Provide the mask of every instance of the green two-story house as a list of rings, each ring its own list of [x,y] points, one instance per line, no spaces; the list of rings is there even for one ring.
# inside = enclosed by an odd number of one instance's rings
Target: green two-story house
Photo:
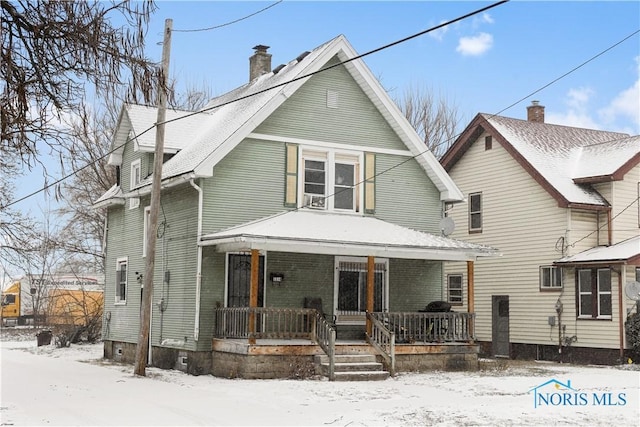
[[[157,239],[151,321],[149,364],[223,376],[270,377],[288,375],[271,361],[267,370],[246,367],[251,355],[284,359],[284,366],[319,353],[335,353],[335,346],[346,338],[382,353],[387,362],[403,353],[392,349],[400,345],[425,345],[460,344],[462,362],[450,366],[467,367],[476,355],[473,344],[472,308],[443,336],[434,336],[433,314],[423,312],[428,303],[444,299],[443,261],[466,261],[471,270],[478,257],[496,255],[493,249],[447,238],[442,231],[443,205],[462,201],[462,194],[345,38],[340,36],[274,69],[266,46],[256,46],[250,61],[249,83],[214,99],[201,112],[167,111],[161,201]],[[119,169],[119,182],[94,204],[107,210],[104,342],[105,357],[132,362],[139,333],[141,300],[155,140],[156,108],[125,104],[114,137],[110,163]],[[430,348],[423,351],[425,357],[438,352]]]

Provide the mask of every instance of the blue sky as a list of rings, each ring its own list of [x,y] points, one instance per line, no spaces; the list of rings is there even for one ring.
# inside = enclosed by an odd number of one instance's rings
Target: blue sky
[[[536,94],[529,95],[640,29],[640,2],[539,2],[511,1],[482,14],[365,57],[364,61],[395,99],[410,86],[424,86],[458,106],[464,127],[479,111],[526,119],[526,107],[534,98],[546,107],[546,122],[640,134],[640,34],[636,35]],[[248,82],[248,59],[257,43],[270,46],[273,68],[343,33],[360,55],[489,5],[494,2],[372,1],[301,1],[285,0],[254,16],[215,30],[198,32],[179,31],[218,26],[250,15],[277,2],[171,1],[159,1],[147,37],[149,57],[160,60],[162,35],[165,19],[173,19],[173,28],[170,73],[184,87],[207,87],[215,96]],[[18,181],[18,198],[44,186],[41,174],[36,171]],[[38,214],[46,204],[41,193],[14,206]],[[520,103],[504,111],[521,98]]]
[[[394,99],[412,85],[425,86],[456,104],[466,125],[478,112],[497,113],[524,97],[522,102],[500,114],[525,119],[526,107],[534,98],[546,107],[547,122],[640,134],[640,33],[634,36],[571,74],[531,97],[527,96],[640,29],[640,3],[633,1],[611,2],[538,2],[512,1],[434,33],[427,34],[363,58]],[[273,66],[284,63],[340,34],[344,34],[358,52],[362,54],[481,8],[495,2],[371,1],[294,1],[286,0],[254,16],[231,25],[209,31],[187,32],[178,31],[217,26],[246,16],[277,2],[160,1],[148,37],[151,57],[159,58],[163,25],[166,18],[173,18],[171,73],[180,83],[194,87],[206,85],[216,96],[248,81],[248,58],[257,44],[269,45]]]

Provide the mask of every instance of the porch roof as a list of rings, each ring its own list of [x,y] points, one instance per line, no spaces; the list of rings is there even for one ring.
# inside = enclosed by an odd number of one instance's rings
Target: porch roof
[[[271,251],[353,256],[374,256],[394,258],[421,259],[448,261],[471,261],[479,257],[500,255],[496,249],[489,247],[457,240],[422,232],[371,217],[348,214],[335,214],[324,212],[316,212],[302,209],[293,211],[286,211],[214,233],[202,236],[200,244],[204,246],[214,245],[217,251],[223,252],[244,251],[254,249]]]
[[[582,264],[615,263],[620,263],[640,265],[640,236],[636,236],[610,246],[601,246],[595,247],[571,256],[565,257],[555,262],[557,264],[571,265]]]

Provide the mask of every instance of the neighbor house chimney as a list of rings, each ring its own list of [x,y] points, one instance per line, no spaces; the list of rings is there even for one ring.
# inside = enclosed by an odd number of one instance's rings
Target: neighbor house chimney
[[[531,105],[527,107],[527,120],[533,122],[544,123],[544,115],[545,107],[540,105],[538,100],[533,100]]]
[[[262,45],[258,45],[253,47],[255,51],[253,55],[249,58],[250,62],[250,81],[252,81],[261,75],[266,74],[271,72],[271,59],[272,55],[266,52],[269,46]]]

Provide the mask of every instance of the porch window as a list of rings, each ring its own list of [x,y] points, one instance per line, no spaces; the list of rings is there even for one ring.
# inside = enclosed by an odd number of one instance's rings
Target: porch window
[[[612,311],[611,278],[611,273],[609,268],[604,269],[579,269],[577,275],[578,285],[578,314],[580,318],[611,319]]]
[[[451,274],[447,276],[448,292],[448,302],[452,304],[461,305],[463,302],[463,276],[460,274]]]
[[[116,263],[116,272],[115,295],[115,303],[119,303],[121,304],[126,303],[127,287],[127,268],[128,260],[125,256],[125,258],[119,258]]]
[[[482,193],[474,193],[469,195],[469,233],[477,233],[482,232]]]
[[[541,266],[539,272],[540,290],[561,290],[563,285],[562,284],[562,271],[560,268],[553,266]]]
[[[344,258],[337,261],[337,308],[338,320],[343,320],[348,317],[352,317],[352,320],[362,320],[366,311],[367,291],[367,261],[363,258]],[[374,264],[374,311],[380,312],[388,310],[388,298],[387,279],[386,275],[387,269],[387,260],[377,260]]]

